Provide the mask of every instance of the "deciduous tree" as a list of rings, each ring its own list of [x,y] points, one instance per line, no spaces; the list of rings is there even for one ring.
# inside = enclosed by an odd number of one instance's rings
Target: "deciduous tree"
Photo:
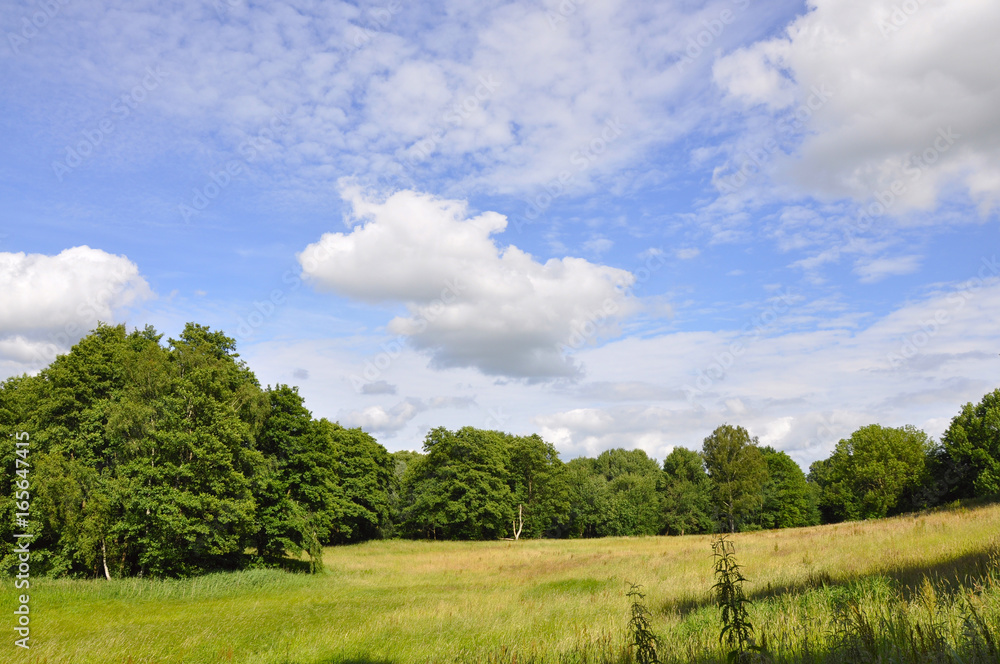
[[[712,486],[713,503],[728,531],[733,532],[754,513],[759,512],[762,506],[764,485],[767,479],[767,465],[754,437],[752,440],[745,428],[726,424],[717,428],[704,440],[702,454]]]

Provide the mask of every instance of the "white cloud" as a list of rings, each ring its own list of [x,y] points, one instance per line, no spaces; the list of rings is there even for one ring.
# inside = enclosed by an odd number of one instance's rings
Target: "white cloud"
[[[581,385],[575,394],[587,396],[586,402],[532,418],[542,435],[570,454],[594,454],[610,447],[639,447],[661,457],[673,444],[696,449],[714,428],[726,422],[745,426],[765,444],[787,451],[803,466],[828,455],[837,441],[865,424],[878,423],[888,426],[915,425],[938,437],[965,402],[974,401],[997,386],[995,322],[1000,316],[1000,268],[994,256],[970,267],[969,279],[907,304],[859,329],[854,321],[836,329],[796,330],[796,318],[810,303],[793,305],[768,334],[753,341],[732,332],[675,333],[648,339],[626,338],[582,354],[592,377],[612,385],[623,379],[658,386],[657,394],[648,389],[646,401],[622,406],[610,391],[607,399]],[[740,338],[743,349],[729,358],[726,354]],[[708,383],[696,382],[702,374],[710,378]]]
[[[887,277],[911,274],[919,269],[921,262],[921,256],[910,255],[890,258],[864,259],[858,261],[855,265],[854,272],[859,276],[862,283],[874,283]]]
[[[350,423],[385,427],[394,448],[418,449],[428,426],[495,428],[520,434],[539,433],[567,458],[582,454],[593,455],[611,447],[641,448],[660,460],[676,445],[698,450],[704,438],[722,423],[739,424],[805,466],[828,455],[837,441],[871,422],[894,427],[910,423],[938,437],[965,401],[978,402],[983,394],[998,387],[995,320],[1000,319],[1000,266],[993,257],[969,266],[968,279],[926,294],[881,317],[826,300],[795,302],[759,335],[741,332],[738,320],[731,331],[670,333],[648,338],[627,337],[578,353],[588,370],[586,379],[576,383],[527,384],[516,381],[497,381],[471,369],[429,373],[417,352],[406,348],[380,374],[403,394],[449,394],[450,398],[475,400],[467,408],[458,402],[427,411],[406,398],[366,412],[375,397],[357,391],[352,380],[379,351],[380,338],[331,338],[313,341],[267,342],[240,349],[263,383],[288,382],[299,358],[309,356],[311,377],[300,389],[317,417],[350,418]],[[689,390],[703,372],[713,379],[699,395]],[[743,350],[731,360],[723,355],[739,339]],[[832,309],[839,315],[827,326],[818,314]],[[747,309],[745,323],[761,317],[761,310]],[[721,359],[727,366],[721,374],[711,367]]]
[[[603,254],[610,250],[614,245],[613,241],[603,236],[599,236],[590,239],[583,243],[583,247],[585,250],[594,254]]]
[[[136,265],[126,258],[85,246],[78,246],[53,255],[0,252],[0,350],[0,361],[36,368],[51,361],[57,353],[65,351],[100,322],[113,323],[119,310],[152,298],[153,294]]]
[[[780,71],[784,68],[783,57],[783,50],[781,42],[764,42],[751,49],[741,49],[715,62],[713,68],[713,77],[716,83],[730,94],[751,105],[764,104],[772,108],[785,108],[795,100],[794,86]]]
[[[690,89],[704,85],[699,69],[710,62],[709,51],[685,71],[675,65],[706,18],[734,5],[730,0],[712,0],[702,8],[609,0],[560,4],[521,1],[505,3],[450,3],[444,14],[420,3],[399,3],[394,10],[363,8],[342,1],[303,6],[227,2],[166,4],[140,0],[125,11],[66,6],[32,47],[31,60],[20,58],[24,85],[73,85],[94,106],[78,115],[105,113],[109,101],[132,88],[147,66],[162,66],[164,81],[140,108],[144,122],[128,125],[129,141],[116,129],[115,155],[109,147],[96,157],[104,166],[124,168],[178,149],[216,163],[240,157],[246,140],[254,141],[255,159],[243,164],[253,176],[298,191],[320,192],[339,174],[349,172],[371,180],[394,178],[405,185],[437,178],[462,196],[472,190],[524,194],[569,174],[566,189],[581,190],[644,157],[649,149],[675,140],[705,117]],[[732,45],[774,17],[739,11],[739,21],[713,40],[712,51]],[[52,131],[60,145],[79,140],[75,114],[56,119]],[[268,123],[278,113],[283,119],[276,131],[268,132]],[[100,35],[99,43],[79,41],[77,34]]]
[[[901,11],[902,4],[891,0],[811,0],[809,11],[789,25],[785,35],[733,52],[715,63],[716,81],[736,99],[788,110],[774,117],[780,127],[792,124],[809,130],[794,157],[776,157],[779,180],[794,183],[809,193],[827,197],[851,197],[862,202],[881,197],[890,214],[897,215],[911,208],[932,209],[943,189],[957,183],[985,207],[998,200],[1000,188],[1000,125],[995,120],[995,110],[1000,104],[1000,42],[995,38],[1000,22],[1000,5],[989,0],[950,0],[910,3],[914,11]]]
[[[429,410],[452,408],[468,408],[475,403],[475,399],[467,397],[436,397],[426,401],[414,398],[407,398],[387,409],[380,405],[368,407],[360,410],[343,412],[339,418],[339,422],[346,427],[360,427],[366,431],[381,434],[387,437],[391,437],[404,428],[420,414]]]
[[[411,191],[398,191],[382,201],[374,200],[354,186],[345,186],[344,192],[358,224],[349,233],[326,233],[298,255],[305,277],[319,289],[368,302],[404,302],[410,315],[393,318],[388,325],[389,332],[405,336],[415,348],[430,352],[435,367],[474,367],[489,375],[534,379],[578,376],[581,369],[563,352],[618,333],[617,323],[636,309],[635,300],[624,293],[635,277],[627,271],[569,257],[539,262],[513,245],[500,248],[491,236],[507,227],[506,217],[491,211],[469,218],[466,203]]]

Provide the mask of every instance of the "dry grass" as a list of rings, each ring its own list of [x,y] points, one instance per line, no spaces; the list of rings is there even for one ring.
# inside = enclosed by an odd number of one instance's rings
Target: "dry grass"
[[[466,661],[621,661],[628,606],[625,596],[631,582],[642,585],[667,657],[677,661],[720,661],[717,612],[711,604],[712,557],[709,536],[475,543],[388,541],[325,550],[326,573],[317,577],[268,571],[215,575],[187,581],[32,581],[32,648],[27,654],[9,644],[0,644],[0,661],[58,664],[108,664],[114,662],[240,662],[248,664],[297,664]],[[938,617],[960,631],[958,594],[981,585],[976,601],[990,621],[1000,615],[1000,589],[991,585],[990,566],[997,563],[1000,505],[879,521],[736,535],[736,553],[750,582],[745,589],[757,602],[751,613],[757,626],[770,634],[778,654],[828,650],[844,617],[836,614],[853,600],[870,612],[883,605],[921,615],[933,596]],[[4,593],[0,613],[12,617],[12,593]]]

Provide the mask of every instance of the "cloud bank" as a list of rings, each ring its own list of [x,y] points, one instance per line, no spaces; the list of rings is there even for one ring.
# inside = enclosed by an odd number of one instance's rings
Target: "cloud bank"
[[[404,303],[409,315],[393,317],[387,331],[406,338],[413,347],[429,353],[436,368],[473,367],[488,375],[533,380],[579,377],[582,370],[568,354],[574,350],[618,334],[618,323],[638,308],[635,299],[628,294],[635,277],[628,271],[571,257],[549,259],[543,263],[512,245],[500,247],[493,236],[506,228],[506,217],[491,211],[470,218],[467,204],[405,189],[378,201],[355,186],[347,185],[343,193],[353,210],[351,221],[357,223],[349,233],[328,233],[297,255],[305,277],[319,290],[370,303]]]
[[[51,361],[58,353],[66,351],[99,322],[113,323],[119,310],[152,298],[153,294],[137,266],[127,258],[84,246],[67,249],[54,256],[20,253],[0,253],[0,343],[0,363],[37,368]]]

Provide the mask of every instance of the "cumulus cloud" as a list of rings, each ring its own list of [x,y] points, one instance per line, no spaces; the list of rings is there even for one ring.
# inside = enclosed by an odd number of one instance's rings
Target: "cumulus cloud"
[[[673,408],[659,405],[637,405],[605,408],[581,408],[535,417],[532,421],[541,428],[540,435],[546,440],[551,442],[570,457],[581,456],[595,456],[608,449],[619,447],[630,449],[642,449],[653,458],[663,459],[675,445],[676,434],[663,426],[682,417],[686,420],[690,415],[690,410],[681,406]]]
[[[922,257],[910,255],[911,256],[888,257],[859,261],[855,266],[854,272],[859,276],[862,283],[874,283],[890,276],[910,274],[919,269]]]
[[[580,376],[581,369],[566,352],[618,333],[618,322],[636,310],[635,300],[626,293],[635,278],[630,272],[572,257],[540,261],[512,245],[500,248],[492,236],[506,228],[506,217],[489,211],[470,218],[466,203],[406,190],[377,201],[355,186],[346,185],[343,194],[352,207],[355,225],[349,233],[328,233],[298,254],[304,275],[317,289],[368,302],[403,302],[409,314],[391,319],[388,331],[405,337],[416,348],[430,353],[434,367],[473,367],[489,375],[539,380]]]
[[[0,352],[0,358],[6,362],[36,367],[51,361],[57,353],[64,352],[99,322],[114,322],[117,311],[154,297],[136,265],[126,258],[86,246],[78,246],[53,255],[0,252]]]
[[[429,410],[455,408],[467,408],[475,403],[474,397],[437,397],[427,400],[407,398],[388,408],[379,405],[342,413],[339,419],[340,423],[348,427],[360,427],[367,431],[381,434],[387,437],[392,437],[420,414]]]
[[[893,0],[810,0],[810,10],[788,26],[785,34],[731,53],[715,63],[715,81],[733,97],[749,105],[766,105],[780,125],[808,129],[794,156],[781,158],[773,148],[779,180],[794,184],[817,196],[879,201],[893,215],[912,208],[932,209],[944,188],[959,186],[986,209],[1000,198],[1000,126],[995,121],[995,110],[1000,104],[1000,43],[995,37],[1000,20],[1000,5],[988,0],[897,3]]]

